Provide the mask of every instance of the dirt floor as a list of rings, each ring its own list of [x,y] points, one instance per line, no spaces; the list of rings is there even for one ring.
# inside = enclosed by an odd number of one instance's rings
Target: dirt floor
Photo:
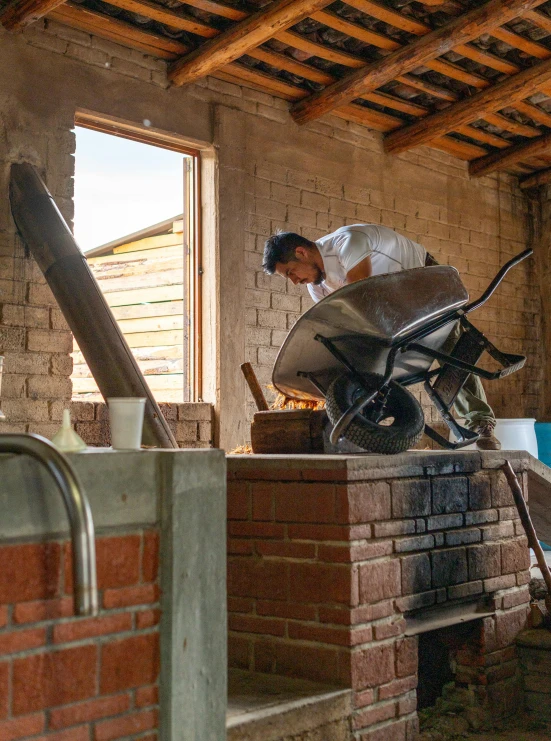
[[[419,741],[551,741],[551,722],[539,721],[532,715],[523,715],[508,719],[491,730],[472,731],[466,729],[467,724],[462,717],[443,717],[433,721],[430,728],[424,727],[419,737]]]

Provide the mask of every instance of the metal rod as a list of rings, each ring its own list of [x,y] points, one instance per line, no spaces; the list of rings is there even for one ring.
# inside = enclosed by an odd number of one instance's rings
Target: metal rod
[[[333,428],[330,435],[330,441],[333,445],[337,445],[341,437],[343,436],[350,426],[357,414],[359,414],[367,404],[371,402],[378,394],[378,390],[376,390],[371,393],[358,399],[343,413]]]
[[[511,465],[510,461],[507,460],[501,468],[502,468],[510,488],[524,529],[528,540],[529,546],[533,549],[540,569],[548,590],[548,595],[551,596],[551,574],[528,511],[521,487]]]
[[[177,443],[153,396],[137,363],[83,255],[80,251],[70,230],[56,206],[50,194],[34,168],[28,164],[11,164],[10,201],[14,220],[22,237],[42,271],[80,348],[104,398],[115,397],[137,397],[146,398],[144,421],[144,444],[166,448],[178,448]]]
[[[527,249],[512,259],[503,266],[480,298],[460,309],[454,309],[444,314],[440,317],[428,323],[424,324],[407,336],[399,340],[394,347],[400,348],[412,342],[423,338],[450,323],[456,321],[474,310],[478,308],[488,300],[494,292],[506,274],[510,269],[533,253],[533,249]]]
[[[418,343],[413,342],[405,346],[404,351],[415,351],[454,367],[482,377],[488,380],[495,380],[499,378],[501,371],[495,372],[491,372],[477,366],[465,362],[452,356],[426,347]]]
[[[510,260],[501,268],[488,287],[480,297],[479,299],[463,308],[463,313],[467,314],[483,305],[492,295],[509,270],[528,257],[533,254],[533,249],[528,248]]]
[[[72,562],[74,589],[74,613],[79,616],[93,616],[98,614],[98,601],[94,527],[90,505],[76,474],[66,457],[62,454],[46,439],[38,435],[22,434],[0,434],[0,453],[24,454],[33,458],[46,468],[54,480],[63,499],[70,525],[72,545]]]
[[[372,390],[365,388],[365,382],[362,376],[352,365],[345,356],[334,344],[332,340],[320,334],[316,334],[314,338],[317,341],[323,344],[326,348],[349,372],[364,390],[368,393]]]

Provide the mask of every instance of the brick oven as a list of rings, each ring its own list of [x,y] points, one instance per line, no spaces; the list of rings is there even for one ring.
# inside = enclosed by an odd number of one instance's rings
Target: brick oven
[[[445,684],[468,690],[475,712],[494,716],[515,711],[521,697],[514,640],[526,623],[528,610],[529,550],[508,486],[500,467],[505,459],[502,453],[416,451],[397,456],[229,456],[228,461],[228,587],[230,667],[303,678],[349,687],[353,694],[350,738],[366,741],[409,741],[417,736],[419,707],[433,703]],[[527,453],[506,453],[526,490],[529,461]]]

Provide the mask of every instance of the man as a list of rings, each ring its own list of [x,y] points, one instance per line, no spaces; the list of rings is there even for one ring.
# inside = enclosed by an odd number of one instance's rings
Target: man
[[[314,242],[291,232],[275,234],[266,241],[263,265],[265,272],[271,275],[276,273],[292,281],[294,285],[305,284],[313,300],[317,302],[342,286],[372,276],[414,268],[437,264],[424,247],[386,227],[373,224],[359,224],[339,228],[334,232]],[[477,442],[478,448],[485,450],[498,450],[502,446],[493,433],[496,422],[494,414],[487,401],[479,376],[470,375],[457,397],[454,407],[458,416],[464,419],[467,427],[476,431],[480,436]],[[444,347],[444,352],[450,352],[460,334],[459,326],[450,336]]]

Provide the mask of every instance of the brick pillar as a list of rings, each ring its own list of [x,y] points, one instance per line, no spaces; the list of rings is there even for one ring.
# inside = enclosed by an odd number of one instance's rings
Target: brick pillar
[[[406,741],[416,736],[417,636],[407,635],[407,616],[425,608],[459,604],[473,598],[485,598],[495,614],[485,620],[475,652],[464,650],[459,662],[457,681],[477,688],[480,703],[498,713],[515,707],[508,702],[517,690],[516,660],[512,644],[526,621],[528,549],[503,478],[492,470],[455,471],[448,455],[417,454],[424,465],[397,465],[405,456],[383,459],[305,459],[300,469],[296,458],[287,461],[261,456],[229,458],[228,506],[229,530],[229,646],[231,666],[339,684],[353,689],[355,710],[351,719],[354,736],[362,741]],[[471,468],[480,468],[480,456],[473,454]]]

